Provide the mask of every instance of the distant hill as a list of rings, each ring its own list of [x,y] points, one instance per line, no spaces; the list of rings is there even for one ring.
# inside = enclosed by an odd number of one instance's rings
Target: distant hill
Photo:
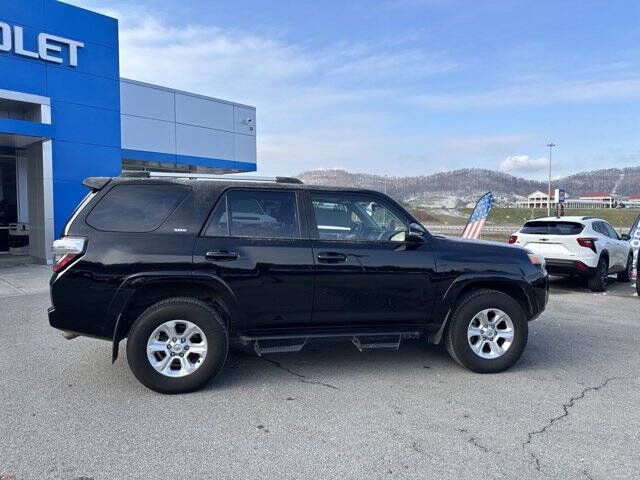
[[[353,186],[387,192],[391,196],[409,205],[451,208],[468,204],[487,191],[491,191],[501,204],[508,204],[525,197],[536,190],[546,191],[548,185],[544,182],[528,180],[492,170],[471,168],[420,176],[390,177],[360,173],[352,173],[339,169],[307,171],[299,174],[298,178],[306,183],[339,186]],[[614,192],[620,195],[640,194],[640,166],[622,169],[611,169],[583,172],[553,181],[553,185],[564,187],[570,197],[578,197],[593,192]]]

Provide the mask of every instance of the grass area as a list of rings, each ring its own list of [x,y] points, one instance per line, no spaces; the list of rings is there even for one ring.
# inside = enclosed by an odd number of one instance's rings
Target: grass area
[[[421,209],[412,209],[412,213],[422,222],[428,225],[464,225],[471,214],[472,209],[468,208],[450,209]],[[564,212],[568,216],[593,216],[605,219],[615,228],[630,229],[639,213],[640,209],[571,209]],[[526,221],[535,218],[547,217],[547,210],[537,209],[533,210],[514,208],[494,207],[491,212],[487,224],[497,226],[501,225],[520,226]]]

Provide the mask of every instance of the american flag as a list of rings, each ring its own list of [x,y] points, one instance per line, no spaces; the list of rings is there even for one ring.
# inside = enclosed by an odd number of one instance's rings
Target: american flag
[[[494,204],[494,199],[492,193],[488,192],[479,200],[474,210],[462,235],[462,238],[467,238],[478,239],[483,228],[486,222],[486,220]]]

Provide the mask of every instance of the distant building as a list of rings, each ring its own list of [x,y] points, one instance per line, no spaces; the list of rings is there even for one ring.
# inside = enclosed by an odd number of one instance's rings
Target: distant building
[[[640,194],[636,194],[631,196],[630,195],[629,199],[624,202],[627,208],[640,208]]]
[[[540,209],[547,209],[549,201],[547,193],[540,191],[536,191],[528,196],[527,200],[520,201],[516,202],[517,208]],[[557,204],[556,199],[552,197],[551,202],[551,208],[555,208]]]
[[[571,198],[567,196],[564,203],[565,209],[598,209],[615,208],[621,204],[628,206],[640,207],[640,194],[628,199],[618,195],[604,192],[594,192],[578,198]],[[517,208],[539,209],[546,209],[548,205],[548,194],[541,191],[536,191],[529,195],[527,200],[517,202]],[[551,202],[551,208],[554,209],[557,205],[557,195],[552,195]]]
[[[581,197],[576,200],[570,200],[578,206],[569,206],[569,202],[567,202],[566,208],[615,208],[624,198],[618,195],[604,192],[593,192]]]

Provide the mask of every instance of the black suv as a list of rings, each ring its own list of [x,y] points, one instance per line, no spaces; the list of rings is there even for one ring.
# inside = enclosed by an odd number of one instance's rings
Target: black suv
[[[273,180],[115,177],[86,179],[84,183],[91,191],[68,220],[60,239],[54,243],[54,274],[50,282],[52,305],[49,310],[50,325],[66,332],[67,338],[82,334],[112,341],[115,361],[120,340],[127,338],[127,359],[134,374],[144,385],[159,392],[174,393],[197,389],[215,376],[223,366],[230,346],[253,349],[260,354],[300,350],[309,340],[350,340],[358,349],[397,348],[402,338],[424,338],[433,343],[444,343],[454,361],[476,372],[499,372],[517,362],[527,343],[529,321],[540,315],[548,301],[548,282],[543,260],[520,247],[431,235],[398,203],[381,193],[353,188],[335,188],[306,185],[295,179],[279,178]]]

